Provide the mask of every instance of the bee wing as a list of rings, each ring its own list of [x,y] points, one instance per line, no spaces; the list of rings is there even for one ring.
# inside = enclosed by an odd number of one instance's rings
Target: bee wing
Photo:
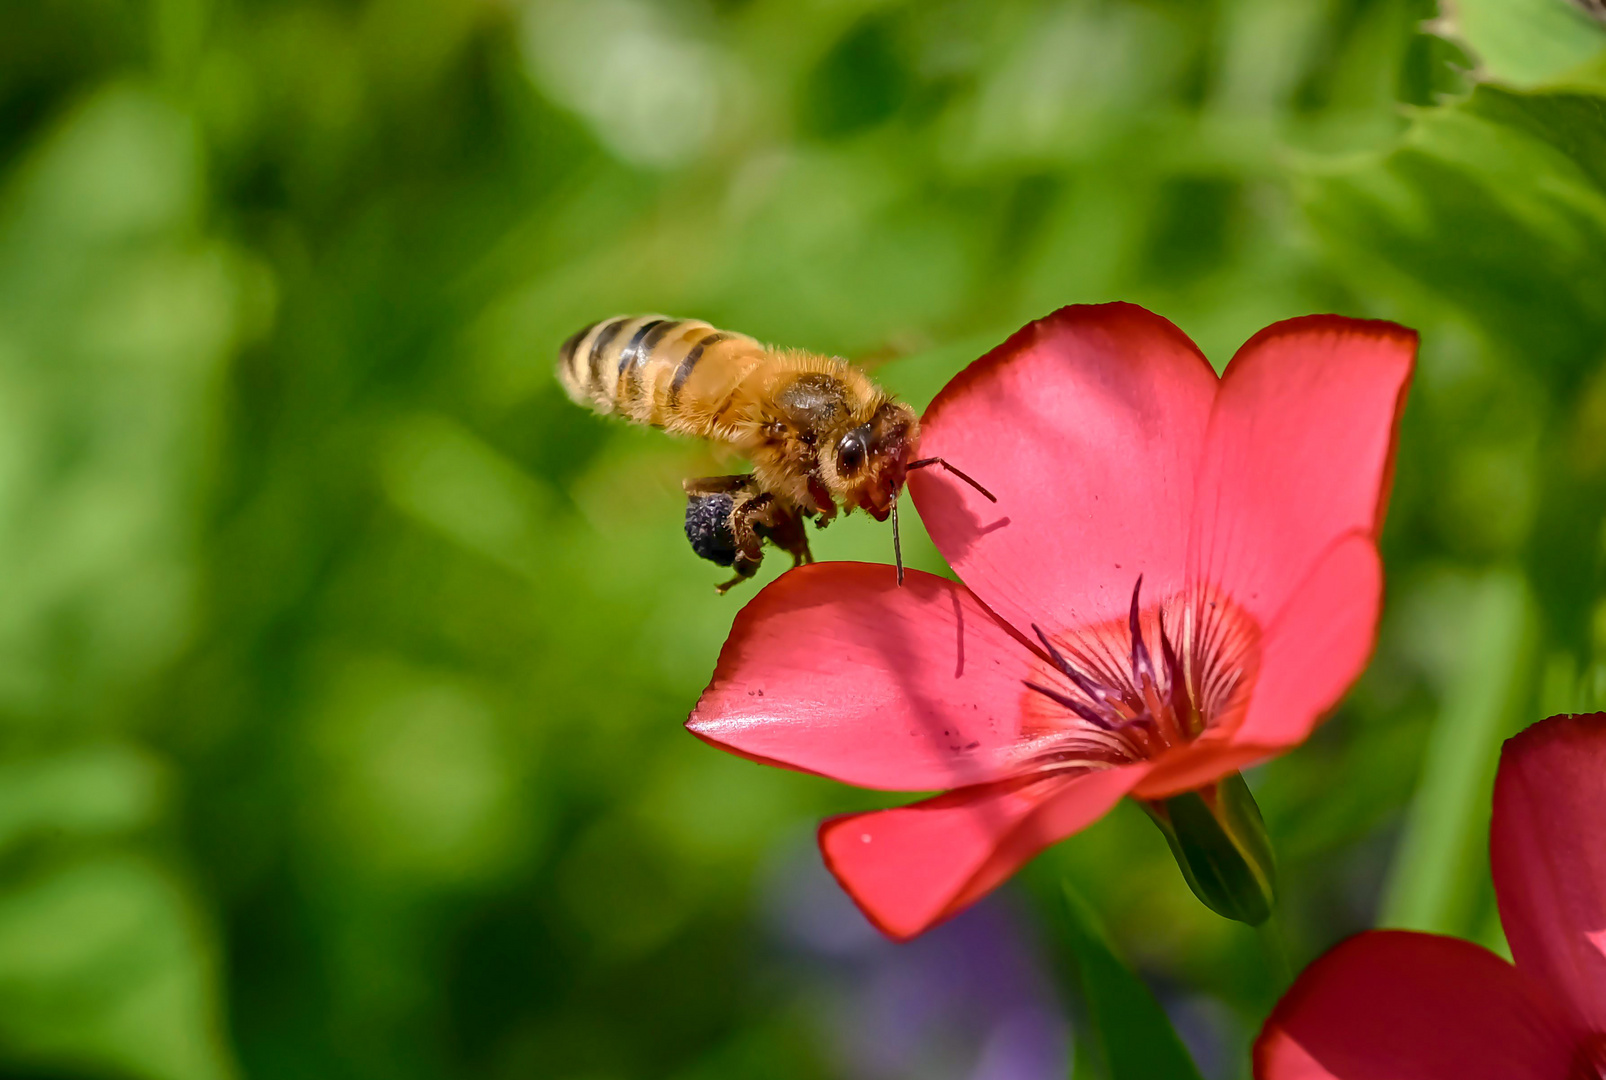
[[[879,344],[848,358],[855,366],[868,373],[872,373],[890,363],[932,348],[936,341],[922,330],[904,329],[894,331]]]

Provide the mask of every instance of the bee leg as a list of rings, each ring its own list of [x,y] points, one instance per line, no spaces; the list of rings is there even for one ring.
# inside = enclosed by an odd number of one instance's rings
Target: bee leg
[[[740,573],[746,566],[746,577],[755,572],[763,557],[763,543],[769,532],[769,524],[777,512],[784,513],[772,495],[767,493],[747,498],[737,498],[729,515],[729,526],[737,550],[733,563]]]
[[[751,537],[753,547],[745,548],[735,563],[739,572],[747,562],[756,570],[764,541],[769,542],[792,556],[795,568],[813,561],[805,528],[806,518],[800,513],[789,508],[769,494],[763,494],[737,505],[732,514],[732,532],[740,546]]]
[[[835,517],[837,513],[837,507],[830,494],[829,490],[815,478],[811,477],[808,484],[809,495],[819,509],[815,518],[816,528],[825,528]]]
[[[754,489],[754,477],[750,474],[688,478],[683,481],[683,488],[688,495],[693,497],[724,494],[733,495],[740,492],[752,493]]]
[[[757,568],[756,564],[746,568],[738,567],[736,575],[727,581],[715,586],[717,594],[724,595],[733,587],[746,581],[753,575]]]
[[[722,595],[754,575],[762,562],[764,537],[755,526],[754,517],[761,517],[775,504],[772,496],[766,494],[757,496],[738,490],[735,495],[724,493],[690,495],[688,503],[687,533],[697,553],[719,565],[732,566],[736,576],[716,586],[716,592]],[[751,478],[709,478],[746,481]]]
[[[683,483],[688,495],[686,534],[697,555],[735,570],[737,576],[715,587],[722,594],[754,575],[762,563],[764,543],[770,542],[793,556],[795,566],[813,561],[804,527],[806,518],[777,500],[771,493],[758,493],[752,476],[690,478]]]
[[[755,573],[762,561],[762,541],[749,522],[746,507],[756,500],[751,496],[739,493],[689,494],[686,515],[686,534],[695,554],[720,566],[733,567],[736,573],[732,579],[716,586],[716,592],[723,594]]]
[[[777,502],[766,508],[760,519],[754,521],[756,532],[793,557],[795,567],[813,561],[804,525],[806,520],[802,515],[788,510]]]

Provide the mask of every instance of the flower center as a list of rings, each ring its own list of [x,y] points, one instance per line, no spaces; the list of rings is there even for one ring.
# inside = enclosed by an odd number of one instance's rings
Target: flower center
[[[1258,669],[1260,633],[1255,621],[1223,595],[1210,589],[1191,589],[1146,609],[1141,605],[1141,575],[1134,588],[1128,618],[1049,635],[1035,623],[1032,627],[1047,654],[1040,676],[1024,683],[1033,693],[1027,696],[1022,753],[1027,766],[1048,769],[1117,765],[1155,757],[1169,748],[1191,741],[1207,730],[1240,722]]]

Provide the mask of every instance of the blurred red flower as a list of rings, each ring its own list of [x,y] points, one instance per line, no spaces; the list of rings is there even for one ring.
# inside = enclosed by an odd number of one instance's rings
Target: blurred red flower
[[[879,789],[948,792],[908,807],[836,818],[822,826],[819,840],[828,866],[874,924],[896,939],[915,935],[996,887],[1042,848],[1087,826],[1129,793],[1150,801],[1196,789],[1301,742],[1363,669],[1373,645],[1383,586],[1377,544],[1417,335],[1394,324],[1318,315],[1277,323],[1249,340],[1219,379],[1198,348],[1170,322],[1131,304],[1067,307],[1027,326],[958,376],[936,397],[922,421],[921,454],[943,456],[997,493],[997,504],[934,469],[915,474],[909,486],[933,540],[966,585],[916,572],[899,588],[890,566],[844,563],[808,565],[773,582],[738,615],[713,677],[687,724],[702,739],[749,758]]]
[[[1606,714],[1550,717],[1506,742],[1496,780],[1490,842],[1494,888],[1514,964],[1462,939],[1397,930],[1363,933],[1334,948],[1305,971],[1268,1019],[1255,1048],[1255,1077],[1262,1080],[1593,1080],[1606,1074],[1606,786]]]

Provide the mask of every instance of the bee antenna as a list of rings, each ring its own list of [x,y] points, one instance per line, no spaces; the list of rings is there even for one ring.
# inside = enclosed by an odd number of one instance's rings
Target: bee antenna
[[[910,462],[906,467],[907,472],[933,465],[938,465],[975,489],[991,502],[996,503],[998,499],[977,481],[940,457],[931,457]]]
[[[895,562],[897,570],[897,581],[900,588],[904,581],[904,569],[901,557],[901,545],[899,533],[897,509],[897,499],[895,496],[891,504],[891,517],[894,545]]]

